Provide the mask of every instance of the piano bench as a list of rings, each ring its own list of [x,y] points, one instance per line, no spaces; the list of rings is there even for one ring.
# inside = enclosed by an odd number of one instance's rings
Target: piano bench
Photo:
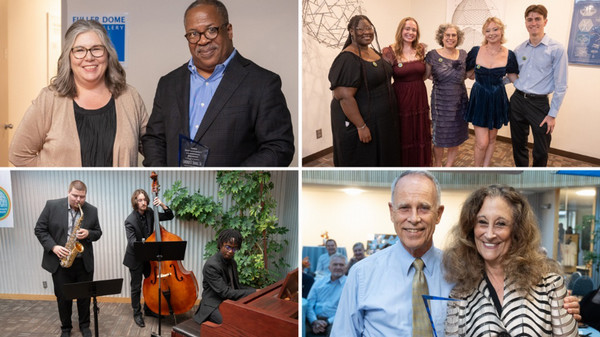
[[[195,319],[192,318],[181,323],[173,327],[173,329],[171,333],[171,337],[200,337],[200,326],[202,326],[193,320]]]

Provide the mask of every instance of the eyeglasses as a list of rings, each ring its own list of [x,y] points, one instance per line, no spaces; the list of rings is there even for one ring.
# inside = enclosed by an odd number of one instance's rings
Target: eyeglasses
[[[227,250],[235,253],[235,252],[239,250],[239,247],[233,247],[228,245],[224,245],[224,246],[226,249]]]
[[[99,58],[103,56],[104,56],[106,49],[103,45],[97,45],[89,49],[84,47],[75,47],[71,49],[71,51],[73,55],[76,59],[82,59],[86,57],[89,51],[94,58]]]
[[[357,27],[356,30],[358,33],[367,32],[372,32],[374,31],[374,27],[372,26],[367,26],[365,27]]]
[[[209,40],[213,40],[214,39],[218,36],[220,28],[224,27],[228,25],[228,23],[225,23],[220,26],[216,27],[211,26],[207,28],[204,32],[193,31],[189,32],[184,35],[186,39],[187,39],[189,43],[194,44],[199,42],[201,35],[204,35],[205,38]]]

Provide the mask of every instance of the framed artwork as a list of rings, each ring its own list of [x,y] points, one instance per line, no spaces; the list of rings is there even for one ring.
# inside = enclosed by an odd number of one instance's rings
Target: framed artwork
[[[568,62],[572,64],[600,65],[600,0],[575,0],[573,15],[568,47]]]

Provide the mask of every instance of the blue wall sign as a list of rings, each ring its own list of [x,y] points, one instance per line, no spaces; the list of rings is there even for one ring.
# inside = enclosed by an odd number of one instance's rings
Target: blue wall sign
[[[127,14],[120,14],[116,15],[102,15],[98,16],[92,15],[73,15],[72,18],[71,23],[81,19],[99,21],[105,28],[111,41],[117,52],[119,61],[123,63],[126,59],[126,36],[127,18]]]

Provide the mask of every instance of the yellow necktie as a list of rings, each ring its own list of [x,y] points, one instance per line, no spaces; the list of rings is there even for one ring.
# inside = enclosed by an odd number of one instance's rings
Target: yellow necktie
[[[429,337],[433,336],[431,326],[425,307],[423,300],[421,295],[428,295],[428,288],[427,281],[423,272],[424,263],[420,258],[414,259],[413,265],[415,269],[415,273],[412,285],[412,296],[413,314],[412,323],[413,337]]]

